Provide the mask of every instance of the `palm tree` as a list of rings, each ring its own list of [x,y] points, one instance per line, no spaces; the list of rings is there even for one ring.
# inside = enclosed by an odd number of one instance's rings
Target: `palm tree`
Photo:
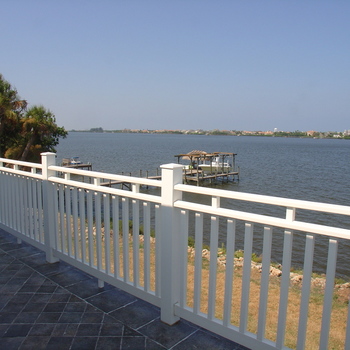
[[[21,114],[27,107],[27,101],[21,100],[18,95],[17,90],[13,88],[9,82],[5,80],[0,73],[0,157],[4,157],[3,156],[6,150],[10,145],[15,137],[18,131]]]
[[[67,131],[62,127],[57,126],[55,117],[53,113],[42,106],[33,106],[26,112],[25,116],[21,121],[22,126],[21,131],[21,144],[22,146],[20,155],[18,155],[20,160],[27,161],[40,161],[40,153],[50,151],[55,153],[55,147],[59,142],[59,137],[67,137]]]

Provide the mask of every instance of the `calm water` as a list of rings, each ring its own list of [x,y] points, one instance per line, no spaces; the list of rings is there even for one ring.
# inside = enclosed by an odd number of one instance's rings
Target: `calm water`
[[[161,164],[176,162],[175,154],[186,153],[195,149],[210,152],[219,151],[237,153],[236,163],[240,168],[240,181],[236,183],[222,183],[214,186],[230,190],[337,204],[350,205],[349,185],[350,181],[350,140],[249,137],[182,135],[84,133],[70,133],[67,139],[61,140],[57,150],[57,163],[61,162],[62,158],[77,156],[84,162],[92,162],[93,170],[114,173],[130,173],[137,176],[140,170],[154,173]],[[311,220],[316,223],[350,228],[350,218],[337,217],[324,215],[319,216],[305,212],[297,216],[298,220]],[[338,275],[350,278],[350,269],[348,265],[350,243],[340,241],[339,250]],[[247,203],[228,202],[223,202],[224,206],[275,215],[284,216],[284,212]],[[315,271],[323,271],[326,264],[327,240],[317,238],[315,257],[323,257],[315,259]],[[293,262],[296,266],[303,260],[304,234],[295,234]],[[277,231],[273,256],[274,260],[281,261],[282,234]],[[254,245],[255,251],[260,255],[262,246],[262,235],[258,227]],[[239,233],[236,249],[243,248],[243,232]]]

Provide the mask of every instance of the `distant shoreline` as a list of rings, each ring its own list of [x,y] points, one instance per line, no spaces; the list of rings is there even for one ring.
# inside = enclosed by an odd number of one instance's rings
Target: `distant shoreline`
[[[112,130],[105,130],[101,128],[93,128],[89,130],[77,130],[73,129],[68,132],[100,133],[120,133],[143,134],[173,134],[207,136],[247,136],[270,137],[280,137],[319,139],[350,139],[350,129],[343,132],[325,132],[309,131],[305,132],[301,131],[286,132],[282,131],[247,131],[225,130],[211,130],[207,131],[201,130],[141,130],[132,129]]]

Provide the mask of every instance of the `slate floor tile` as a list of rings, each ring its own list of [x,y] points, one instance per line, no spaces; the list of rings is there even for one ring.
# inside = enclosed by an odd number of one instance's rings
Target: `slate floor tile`
[[[66,350],[70,349],[72,342],[74,338],[72,337],[51,337],[47,345],[47,350]]]
[[[105,315],[101,312],[85,312],[82,316],[81,322],[84,323],[101,323],[103,320],[103,316]]]
[[[52,296],[51,294],[41,293],[37,293],[39,292],[35,293],[30,301],[32,303],[45,303],[49,302]]]
[[[71,303],[67,303],[66,305],[65,312],[84,312],[86,307],[86,304],[82,302],[75,302]]]
[[[160,317],[160,310],[156,307],[144,301],[138,300],[133,303],[127,305],[127,306],[118,309],[110,313],[110,315],[117,319],[121,321],[128,326],[136,329],[157,318]]]
[[[34,303],[30,302],[26,304],[22,311],[23,312],[42,312],[42,311],[45,307],[48,304],[44,303]]]
[[[236,344],[233,344],[229,341],[221,338],[221,339],[205,332],[199,330],[184,340],[184,341],[173,347],[173,350],[188,350],[193,349],[210,350],[214,349],[221,350],[236,350],[237,348]]]
[[[13,350],[18,350],[25,339],[25,337],[21,337],[11,338],[10,337],[6,338],[2,337],[1,339],[0,337],[0,349]]]
[[[191,326],[186,322],[181,320],[173,326],[166,325],[158,319],[140,328],[139,327],[138,331],[156,342],[161,344],[167,348],[169,348],[173,346],[189,336],[192,333],[196,331],[196,328]]]
[[[4,337],[25,337],[29,332],[32,326],[30,325],[26,325],[20,324],[18,325],[14,324],[16,325],[11,325],[7,330],[4,335]]]
[[[58,322],[61,323],[80,323],[82,318],[83,314],[82,312],[71,312],[65,313],[65,312],[61,314],[61,317],[60,317]]]
[[[29,335],[30,336],[50,336],[53,332],[55,328],[55,324],[34,324],[31,329]]]
[[[120,323],[106,323],[102,325],[100,332],[100,336],[114,337],[119,336],[123,336],[124,332],[124,325]]]
[[[96,345],[96,350],[104,350],[108,349],[109,350],[118,350],[120,349],[121,337],[99,337],[99,338]]]
[[[8,325],[4,325],[0,324],[0,337],[2,337],[5,333],[9,326]]]
[[[41,285],[37,291],[39,293],[54,293],[57,287],[54,285],[42,285],[42,287]]]
[[[50,296],[50,302],[53,303],[57,302],[57,303],[61,302],[63,303],[68,302],[70,298],[70,294],[68,293],[55,293],[51,295]]]
[[[76,323],[76,324],[75,324],[70,323],[66,324],[66,327],[63,333],[60,334],[63,336],[74,337],[76,334],[79,326],[80,325]],[[55,332],[57,336],[57,334],[59,325],[56,325]]]
[[[89,350],[89,349],[93,350],[95,349],[98,338],[99,337],[75,337],[72,344],[70,349],[73,350]]]
[[[111,287],[108,288],[107,286],[103,288],[99,288],[97,279],[91,279],[89,280],[85,280],[83,281],[67,287],[67,289],[80,297],[84,299],[91,297],[102,292],[106,290],[111,289]]]
[[[39,312],[21,312],[16,318],[14,321],[14,323],[18,323],[31,324],[35,323],[40,314]]]
[[[47,304],[43,310],[44,314],[46,312],[63,312],[66,306],[66,303],[51,302]]]
[[[126,305],[136,300],[136,298],[131,295],[119,290],[115,291],[111,290],[109,291],[105,291],[95,296],[88,298],[87,301],[96,307],[108,313],[118,308]]]
[[[129,349],[134,350],[142,350],[146,349],[146,338],[144,337],[123,337],[121,341],[122,342],[121,346],[123,350]]]
[[[8,312],[0,312],[0,324],[9,324],[13,322],[16,317],[17,317],[18,313]]]
[[[54,329],[52,333],[52,336],[59,337],[74,337],[76,333],[78,326],[78,324],[63,323],[61,324],[56,324]]]
[[[80,324],[77,331],[76,336],[80,337],[89,336],[98,336],[100,331],[101,325],[99,324]]]
[[[67,270],[63,273],[61,273],[50,276],[51,281],[52,280],[59,285],[63,287],[66,287],[81,281],[88,280],[91,278],[82,272],[76,270],[70,269],[71,270]]]
[[[48,336],[28,336],[23,342],[20,348],[20,350],[34,350],[32,349],[39,350],[45,350],[50,339],[50,337]]]
[[[38,318],[36,322],[39,323],[56,323],[60,319],[61,313],[48,312],[46,313],[42,313]]]

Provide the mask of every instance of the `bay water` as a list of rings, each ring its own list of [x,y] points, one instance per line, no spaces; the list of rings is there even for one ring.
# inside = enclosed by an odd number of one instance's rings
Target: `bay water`
[[[176,154],[184,154],[196,149],[208,152],[236,152],[236,165],[240,170],[239,182],[218,182],[209,186],[229,190],[350,206],[350,141],[339,139],[284,138],[276,137],[186,135],[182,134],[150,134],[70,132],[66,139],[62,139],[57,147],[57,164],[61,163],[62,159],[78,156],[83,163],[91,162],[93,170],[116,174],[130,174],[139,177],[141,169],[143,176],[147,171],[153,176],[160,165],[177,162]],[[350,229],[350,217],[319,214],[312,212],[303,211],[297,216],[297,220],[304,220],[320,224]],[[222,202],[223,206],[239,210],[243,210],[281,217],[285,217],[285,211],[247,202],[227,200]],[[340,240],[337,269],[337,275],[346,279],[350,278],[349,254],[350,250],[350,241]],[[328,246],[328,239],[321,237],[316,238],[314,272],[325,272]],[[305,233],[296,233],[293,245],[293,265],[298,268],[303,268]],[[277,263],[282,261],[283,232],[276,229],[274,233],[273,258]],[[254,241],[254,251],[261,255],[263,232],[257,226]],[[237,234],[237,249],[243,249],[244,225],[240,225]],[[226,237],[221,237],[223,243]]]

